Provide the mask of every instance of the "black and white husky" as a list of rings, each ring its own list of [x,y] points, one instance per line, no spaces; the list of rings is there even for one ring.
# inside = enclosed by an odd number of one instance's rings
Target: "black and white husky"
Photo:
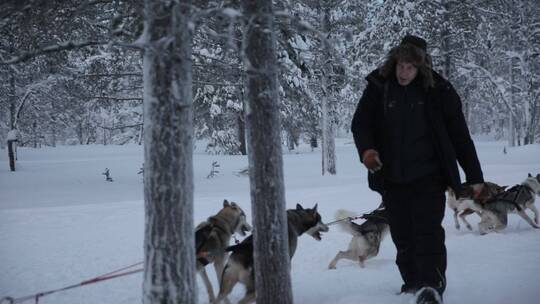
[[[198,225],[195,232],[197,262],[196,267],[197,271],[201,276],[207,290],[210,302],[215,301],[213,289],[205,269],[206,265],[213,263],[219,283],[221,272],[222,274],[227,253],[225,249],[229,246],[230,239],[235,232],[244,235],[253,228],[246,222],[246,216],[244,212],[235,202],[231,202],[224,200],[222,209],[215,215],[210,217]]]
[[[488,202],[483,204],[470,200],[463,202],[469,208],[480,214],[481,220],[478,225],[481,234],[486,234],[490,232],[503,230],[507,225],[507,218],[509,213],[516,213],[534,228],[540,228],[539,223],[539,212],[535,205],[536,195],[540,195],[540,173],[535,176],[529,175],[521,184],[511,187]],[[534,220],[532,220],[526,212],[526,209],[530,209],[534,214]]]
[[[374,257],[378,254],[381,242],[388,233],[389,227],[386,211],[382,203],[380,207],[369,214],[365,214],[361,217],[367,220],[361,224],[356,224],[350,220],[340,221],[338,223],[343,230],[352,235],[352,238],[346,251],[339,251],[329,265],[328,269],[336,269],[337,262],[341,259],[347,259],[359,262],[360,267],[364,268],[364,262],[368,259]],[[341,209],[337,211],[335,216],[336,220],[351,218],[355,215],[351,212],[346,210]]]
[[[238,282],[244,284],[246,288],[246,294],[238,303],[252,303],[255,299],[254,269],[253,246],[253,240],[252,235],[245,239],[239,245],[230,246],[227,250],[232,252],[223,271],[219,293],[215,303],[220,303],[223,299],[228,303],[227,297]],[[297,242],[298,237],[304,233],[308,234],[317,240],[321,240],[321,232],[326,232],[330,229],[323,223],[320,215],[317,211],[317,205],[310,209],[304,209],[301,205],[297,204],[296,209],[287,209],[288,234],[289,252],[291,259],[296,250]]]

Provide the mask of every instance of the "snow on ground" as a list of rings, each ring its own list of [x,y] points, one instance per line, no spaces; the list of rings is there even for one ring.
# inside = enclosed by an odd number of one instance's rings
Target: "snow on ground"
[[[142,177],[138,172],[144,160],[141,146],[104,146],[94,145],[35,149],[19,148],[17,172],[9,172],[6,150],[0,150],[0,296],[19,297],[71,285],[140,261],[143,257],[144,209],[142,190]],[[447,234],[448,261],[446,303],[540,303],[540,231],[533,229],[516,215],[510,215],[508,228],[500,233],[480,236],[476,229],[477,216],[470,216],[475,231],[456,231],[453,225],[452,212],[448,210],[444,222]],[[301,237],[292,264],[292,282],[296,303],[382,303],[409,303],[411,296],[396,294],[402,284],[394,262],[395,250],[390,238],[386,238],[377,257],[367,261],[364,270],[352,261],[340,261],[336,270],[327,270],[328,264],[337,251],[347,248],[350,237],[333,226],[320,243],[307,236]],[[321,176],[320,149],[312,153],[306,145],[297,152],[284,154],[287,206],[292,209],[299,202],[308,207],[317,203],[324,221],[332,221],[335,210],[342,208],[361,213],[373,210],[379,203],[379,196],[367,189],[366,172],[360,162],[350,138],[337,141],[338,176]],[[243,156],[213,156],[197,151],[195,157],[195,222],[200,222],[219,210],[224,198],[240,203],[250,218],[249,179],[234,174],[247,167],[247,158]],[[505,185],[513,185],[522,181],[528,173],[540,173],[540,145],[509,148],[503,155],[504,142],[477,141],[477,146],[486,179]],[[132,275],[58,293],[42,298],[39,303],[141,303],[142,274]],[[213,161],[218,161],[220,173],[214,178],[207,179]],[[235,302],[242,297],[244,287],[237,286],[230,298]],[[207,303],[207,295],[199,279],[199,303]],[[109,167],[113,182],[105,182],[104,169]],[[215,273],[208,271],[216,286]]]

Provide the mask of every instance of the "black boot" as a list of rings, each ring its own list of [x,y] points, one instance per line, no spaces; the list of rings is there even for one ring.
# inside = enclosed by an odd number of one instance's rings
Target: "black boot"
[[[442,299],[440,295],[437,291],[437,290],[431,287],[423,287],[416,293],[415,298],[415,302],[413,303],[420,304],[443,304]]]
[[[418,291],[419,287],[416,285],[404,284],[401,286],[401,290],[400,294],[406,293],[407,294],[414,294]]]

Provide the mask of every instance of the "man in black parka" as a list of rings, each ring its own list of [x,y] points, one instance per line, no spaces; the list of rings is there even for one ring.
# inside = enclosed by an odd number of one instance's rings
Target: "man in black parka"
[[[469,133],[462,110],[460,98],[450,83],[432,70],[430,56],[426,53],[427,45],[426,41],[416,36],[406,35],[400,44],[391,50],[382,66],[367,76],[367,84],[353,118],[352,131],[360,159],[369,170],[368,177],[370,189],[380,193],[388,212],[392,239],[397,249],[396,261],[403,280],[402,292],[413,293],[422,287],[428,286],[434,288],[442,296],[446,286],[446,262],[445,233],[441,224],[444,216],[446,187],[450,187],[458,193],[461,183],[456,159],[465,173],[468,184],[472,184],[478,194],[483,184],[483,176],[474,145]]]

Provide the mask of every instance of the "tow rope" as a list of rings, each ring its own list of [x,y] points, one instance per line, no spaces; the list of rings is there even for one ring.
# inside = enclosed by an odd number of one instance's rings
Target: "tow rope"
[[[21,297],[17,298],[9,297],[5,297],[0,299],[0,304],[11,304],[22,303],[31,300],[35,300],[35,304],[39,304],[39,299],[43,297],[54,293],[88,285],[99,282],[115,278],[129,275],[137,273],[143,271],[143,268],[125,271],[136,266],[143,264],[143,262],[139,262],[99,276],[80,282],[80,283],[71,285],[57,289],[46,291],[41,292],[31,295]]]
[[[333,225],[346,220],[348,221],[352,221],[357,219],[361,219],[364,218],[364,215],[359,215],[361,216],[351,216],[340,219],[327,223],[326,225],[329,226]]]

